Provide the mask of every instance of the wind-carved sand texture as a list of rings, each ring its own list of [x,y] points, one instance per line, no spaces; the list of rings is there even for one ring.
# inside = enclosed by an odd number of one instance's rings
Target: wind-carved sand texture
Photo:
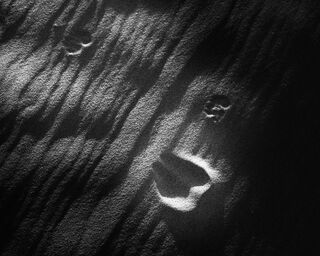
[[[216,183],[222,182],[219,172],[213,168],[203,159],[201,157],[189,155],[183,153],[177,154],[166,152],[160,155],[160,160],[153,165],[154,174],[160,200],[165,205],[176,210],[184,212],[193,210],[202,196],[210,187]]]
[[[244,256],[313,255],[305,250],[318,247],[318,228],[315,224],[319,218],[317,196],[319,188],[317,173],[319,154],[319,96],[317,92],[320,82],[320,1],[234,0],[28,0],[0,0],[0,256],[7,256],[120,256]]]

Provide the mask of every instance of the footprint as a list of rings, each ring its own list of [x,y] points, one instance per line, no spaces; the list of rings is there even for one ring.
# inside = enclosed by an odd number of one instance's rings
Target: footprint
[[[85,30],[78,30],[74,32],[74,33],[79,40],[81,41],[81,45],[84,47],[88,47],[91,46],[92,42],[91,36],[90,33]]]
[[[67,55],[72,56],[80,55],[83,51],[86,48],[90,47],[92,44],[92,39],[90,33],[84,30],[75,30],[64,37],[63,41],[63,45],[67,54]]]
[[[176,210],[184,212],[193,210],[197,205],[201,197],[219,178],[218,172],[214,169],[205,161],[199,157],[195,156],[190,156],[183,154],[176,155],[176,154],[165,152],[160,155],[160,160],[154,163],[153,166],[154,177],[157,188],[157,192],[162,203],[167,206]]]
[[[209,118],[215,123],[220,122],[224,117],[226,113],[231,107],[231,103],[227,96],[221,95],[214,95],[206,101],[204,108],[204,112],[207,118]]]

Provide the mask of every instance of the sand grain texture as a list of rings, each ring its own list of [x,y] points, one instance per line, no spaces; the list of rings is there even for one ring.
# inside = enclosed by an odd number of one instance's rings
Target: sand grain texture
[[[312,232],[318,207],[314,163],[318,159],[319,147],[316,139],[319,134],[318,102],[316,88],[319,83],[320,38],[319,21],[319,1],[180,1],[142,1],[117,0],[49,1],[1,0],[0,8],[0,254],[4,256],[15,255],[257,255],[304,255],[316,245]],[[156,163],[171,162],[166,168]]]

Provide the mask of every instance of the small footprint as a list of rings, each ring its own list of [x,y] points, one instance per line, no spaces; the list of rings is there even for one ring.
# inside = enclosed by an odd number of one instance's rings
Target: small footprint
[[[85,30],[75,30],[64,37],[63,41],[63,45],[67,55],[71,56],[75,56],[80,55],[83,51],[85,49],[91,46],[92,44],[92,39],[90,33]]]
[[[203,112],[205,113],[206,117],[212,119],[213,122],[216,123],[222,120],[224,117],[228,109],[229,110],[231,108],[231,104],[227,96],[221,95],[214,95],[206,101]]]
[[[154,179],[157,187],[157,191],[161,202],[165,205],[176,210],[184,212],[193,210],[197,205],[200,198],[213,184],[219,180],[219,173],[214,169],[205,161],[199,157],[182,154],[177,155],[169,152],[165,152],[160,155],[160,160],[153,164]]]

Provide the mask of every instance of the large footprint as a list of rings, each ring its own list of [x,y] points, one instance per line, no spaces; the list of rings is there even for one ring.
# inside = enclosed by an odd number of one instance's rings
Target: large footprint
[[[185,154],[177,154],[165,152],[160,155],[160,160],[154,163],[153,166],[154,176],[160,201],[165,205],[176,210],[184,212],[193,210],[197,205],[202,195],[215,183],[220,182],[220,176],[217,170],[213,169],[205,160],[197,156],[192,156]]]

